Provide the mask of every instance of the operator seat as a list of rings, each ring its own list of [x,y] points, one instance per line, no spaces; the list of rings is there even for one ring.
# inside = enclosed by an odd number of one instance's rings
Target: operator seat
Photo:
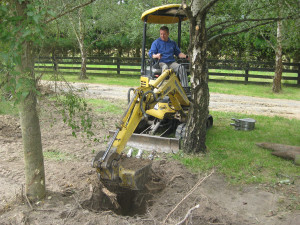
[[[159,65],[159,61],[160,60],[151,58],[149,59],[150,69],[150,75],[151,79],[155,79],[159,77],[162,73],[162,69]]]

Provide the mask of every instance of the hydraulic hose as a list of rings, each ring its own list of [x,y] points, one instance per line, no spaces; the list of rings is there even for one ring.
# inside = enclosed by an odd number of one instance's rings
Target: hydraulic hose
[[[130,95],[131,91],[132,91],[136,90],[133,88],[129,88],[127,95],[128,99],[128,105],[130,102]]]
[[[150,92],[153,96],[154,100],[154,101],[158,101],[157,100],[155,93],[151,90],[150,90],[146,92],[145,92],[142,97],[140,103],[140,108],[145,118],[146,118],[148,117],[143,107],[143,105],[144,97],[145,99]]]

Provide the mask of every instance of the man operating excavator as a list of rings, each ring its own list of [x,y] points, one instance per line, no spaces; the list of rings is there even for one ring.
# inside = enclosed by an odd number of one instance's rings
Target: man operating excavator
[[[178,46],[175,41],[171,40],[169,37],[169,28],[166,26],[162,26],[160,29],[160,38],[157,39],[152,43],[151,48],[149,52],[149,57],[154,59],[158,59],[160,68],[162,69],[162,73],[165,69],[173,69],[179,78],[183,88],[184,88],[188,87],[188,83],[187,74],[185,69],[183,65],[178,64],[175,60],[174,55],[178,57],[179,58],[185,59],[189,59],[187,55],[181,52],[179,47]]]

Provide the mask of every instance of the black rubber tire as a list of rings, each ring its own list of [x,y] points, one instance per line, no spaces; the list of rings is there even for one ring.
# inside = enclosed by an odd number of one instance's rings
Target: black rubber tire
[[[181,139],[185,137],[186,129],[186,123],[182,123],[178,125],[176,129],[175,137]],[[207,119],[206,125],[206,129],[210,129],[213,125],[213,118],[210,114]]]
[[[210,129],[213,125],[213,117],[210,115],[209,114],[207,120],[206,125],[206,129]]]
[[[178,125],[176,129],[175,136],[176,138],[180,139],[184,138],[186,130],[186,123],[182,123]]]
[[[147,120],[143,118],[138,125],[134,132],[135,133],[141,133],[143,131],[149,126]]]

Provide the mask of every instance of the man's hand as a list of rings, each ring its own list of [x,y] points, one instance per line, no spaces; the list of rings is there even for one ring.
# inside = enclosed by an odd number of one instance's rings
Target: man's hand
[[[151,57],[156,58],[160,60],[162,56],[162,54],[158,53],[157,54],[153,54],[153,56]]]
[[[183,53],[181,53],[177,56],[179,56],[179,58],[190,60],[190,58],[188,57],[189,56]]]

